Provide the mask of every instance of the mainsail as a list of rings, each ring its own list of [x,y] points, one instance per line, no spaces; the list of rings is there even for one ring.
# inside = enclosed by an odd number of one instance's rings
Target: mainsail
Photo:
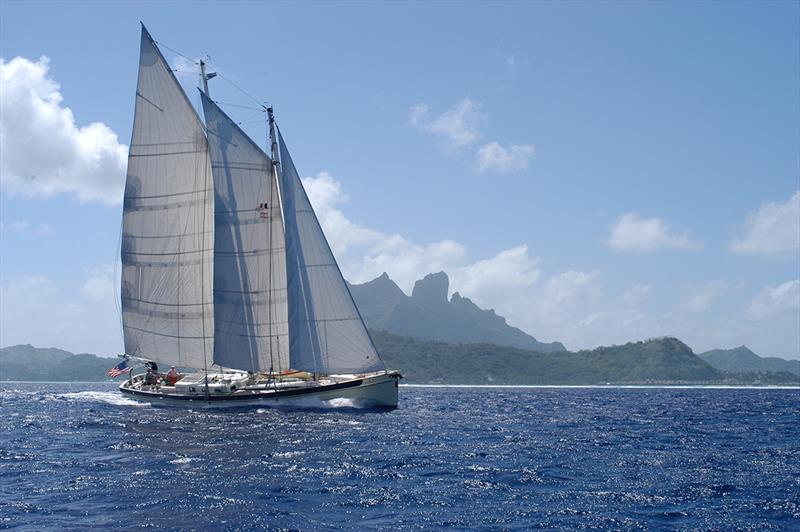
[[[384,365],[377,353],[321,228],[280,132],[278,131],[280,150],[280,183],[285,225],[286,257],[291,366],[295,368],[318,373],[356,373],[383,370]]]
[[[214,362],[224,367],[253,371],[289,369],[289,351],[284,233],[279,195],[271,160],[207,95],[201,92],[207,131],[214,183],[215,211],[214,284]]]
[[[134,124],[128,162],[123,215],[121,295],[123,326],[126,352],[171,365],[204,368],[212,364],[214,327],[212,290],[214,246],[212,176],[203,126],[171,70],[147,31],[142,27],[140,56]]]

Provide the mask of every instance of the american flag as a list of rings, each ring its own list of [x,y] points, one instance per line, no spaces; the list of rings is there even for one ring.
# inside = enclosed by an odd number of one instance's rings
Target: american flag
[[[110,377],[114,378],[120,375],[126,374],[130,372],[132,368],[128,366],[128,360],[124,360],[109,370],[107,373]]]

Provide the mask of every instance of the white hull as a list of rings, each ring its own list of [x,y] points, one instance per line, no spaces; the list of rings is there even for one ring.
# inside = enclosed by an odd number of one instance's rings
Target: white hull
[[[401,375],[396,371],[355,377],[326,380],[313,387],[275,389],[244,389],[228,393],[181,393],[169,386],[142,386],[141,376],[134,377],[132,381],[125,381],[119,386],[120,391],[130,398],[158,405],[194,408],[223,408],[261,406],[267,407],[274,406],[323,407],[328,405],[343,406],[389,408],[396,408],[398,404],[398,385]]]

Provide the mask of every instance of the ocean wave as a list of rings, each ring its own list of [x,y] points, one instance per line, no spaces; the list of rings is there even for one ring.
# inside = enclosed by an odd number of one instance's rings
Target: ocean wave
[[[145,407],[149,405],[144,403],[122,397],[118,392],[86,391],[76,392],[60,394],[55,395],[55,397],[77,402],[98,402],[116,406],[124,406]]]

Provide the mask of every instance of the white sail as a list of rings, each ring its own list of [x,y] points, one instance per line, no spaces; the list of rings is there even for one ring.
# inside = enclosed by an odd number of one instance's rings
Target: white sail
[[[201,92],[214,180],[215,200],[214,293],[214,362],[224,367],[253,371],[289,369],[289,352],[284,235],[280,201],[271,160],[211,99]]]
[[[133,131],[128,162],[123,214],[121,303],[126,352],[170,365],[204,368],[212,364],[214,323],[212,303],[213,255],[213,195],[206,139],[201,122],[162,55],[146,30],[142,28],[140,59]]]
[[[371,340],[310,203],[282,137],[278,131],[280,150],[280,186],[284,212],[290,344],[290,361],[293,368],[319,373],[357,373],[383,370],[384,366]]]

